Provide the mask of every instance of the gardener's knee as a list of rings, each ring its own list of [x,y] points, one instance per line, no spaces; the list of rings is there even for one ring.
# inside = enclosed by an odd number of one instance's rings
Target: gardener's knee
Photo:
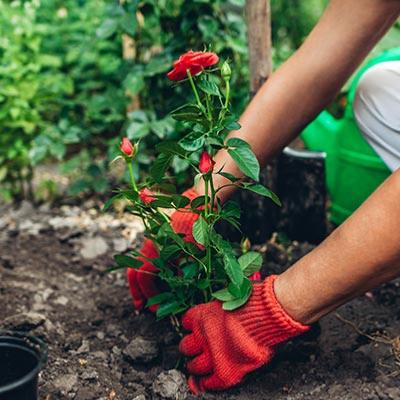
[[[354,108],[354,115],[359,128],[363,135],[390,169],[394,170],[400,167],[400,61],[394,61],[381,63],[372,67],[363,75],[358,84],[353,106]]]

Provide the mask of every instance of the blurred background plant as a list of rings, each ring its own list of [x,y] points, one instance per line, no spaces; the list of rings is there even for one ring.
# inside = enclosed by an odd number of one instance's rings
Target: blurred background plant
[[[147,172],[154,157],[154,148],[159,141],[179,137],[185,128],[182,124],[164,115],[184,101],[185,93],[172,95],[172,85],[164,78],[172,61],[185,51],[211,49],[234,65],[232,80],[232,103],[234,112],[240,113],[248,101],[248,69],[246,28],[243,11],[245,0],[18,0],[12,1],[0,0],[0,197],[7,200],[20,197],[35,197],[32,188],[33,172],[39,163],[56,164],[60,173],[69,178],[68,195],[109,191],[110,174],[109,166],[120,138],[125,135],[136,141],[140,139],[141,149],[135,171]],[[302,42],[322,12],[328,0],[273,0],[271,4],[275,67],[285,60]],[[188,183],[187,165],[177,158],[173,163],[174,172],[182,188]],[[400,34],[398,29],[390,41],[385,46],[390,47]],[[55,183],[50,192],[58,191]],[[43,193],[35,199],[42,200]]]

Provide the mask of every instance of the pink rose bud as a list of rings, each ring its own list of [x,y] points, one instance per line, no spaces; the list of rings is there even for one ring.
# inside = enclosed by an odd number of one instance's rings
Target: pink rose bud
[[[127,137],[125,137],[121,139],[120,149],[126,156],[130,157],[133,157],[135,150],[134,146],[133,145]]]
[[[140,200],[145,204],[150,204],[156,200],[156,199],[153,192],[147,188],[143,188],[145,189],[140,190],[139,195]]]
[[[213,170],[215,163],[215,162],[208,153],[207,151],[203,151],[200,157],[199,165],[199,169],[202,174],[206,174],[213,171]]]

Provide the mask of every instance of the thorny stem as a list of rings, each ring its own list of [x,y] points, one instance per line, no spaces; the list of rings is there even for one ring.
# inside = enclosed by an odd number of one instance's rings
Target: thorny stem
[[[194,81],[192,75],[189,68],[188,70],[187,68],[187,73],[189,80],[190,83],[196,99],[198,105],[202,110],[203,108],[203,106],[200,99],[198,92],[194,83]]]
[[[133,170],[133,168],[131,160],[130,159],[126,161],[128,162],[127,163],[130,177],[131,184],[135,192],[139,192],[138,191],[134,175]]]
[[[207,118],[209,122],[210,126],[209,127],[210,131],[212,130],[213,126],[213,120],[211,108],[209,95],[206,95],[206,100],[207,114]]]
[[[230,84],[229,80],[224,81],[226,82],[226,92],[225,103],[224,105],[225,111],[228,109],[230,97]]]

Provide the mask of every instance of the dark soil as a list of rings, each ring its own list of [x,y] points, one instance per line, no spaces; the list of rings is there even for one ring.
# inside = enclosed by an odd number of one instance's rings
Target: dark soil
[[[168,384],[172,376],[159,373],[178,367],[183,371],[176,345],[180,339],[168,321],[156,322],[151,313],[136,314],[132,307],[123,272],[108,274],[104,271],[112,264],[112,240],[120,238],[124,226],[90,228],[90,234],[103,239],[110,248],[93,259],[85,259],[80,251],[88,228],[67,227],[57,228],[46,222],[51,216],[60,215],[60,210],[42,209],[13,215],[15,222],[5,221],[6,209],[0,217],[0,321],[2,327],[28,331],[45,339],[49,346],[49,361],[41,375],[40,388],[41,399],[52,400],[139,400],[160,398],[159,385]],[[391,340],[400,335],[400,304],[399,281],[394,281],[365,296],[356,299],[339,309],[337,314],[328,315],[306,336],[284,345],[272,363],[250,375],[242,385],[227,392],[203,395],[203,399],[252,399],[256,400],[301,399],[400,399],[400,341]],[[306,244],[293,243],[284,248],[271,242],[263,247],[266,252],[265,274],[281,272],[312,247]],[[176,394],[168,398],[194,398],[179,381],[180,375],[174,374]],[[139,337],[145,345],[134,362],[130,356],[129,345],[133,341],[135,348]],[[32,227],[26,220],[40,223]]]

